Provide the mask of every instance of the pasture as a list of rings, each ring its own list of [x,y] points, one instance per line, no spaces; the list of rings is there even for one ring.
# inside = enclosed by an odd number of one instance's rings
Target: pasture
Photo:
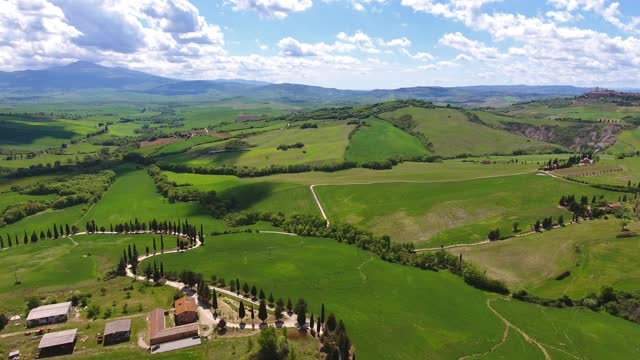
[[[635,342],[629,340],[640,336],[640,327],[636,324],[607,314],[594,312],[583,308],[571,308],[561,309],[537,306],[517,301],[495,300],[491,305],[495,310],[546,348],[552,359],[573,359],[577,358],[600,359],[630,359],[640,357],[640,349]]]
[[[281,165],[311,163],[316,164],[337,162],[342,161],[349,141],[348,134],[354,126],[335,122],[324,122],[317,128],[306,129],[294,128],[284,128],[279,124],[277,129],[272,129],[242,139],[249,144],[249,148],[236,150],[224,150],[224,143],[215,143],[210,146],[205,145],[193,146],[186,151],[159,158],[164,162],[182,162],[192,165],[230,165],[262,168],[271,165]],[[277,150],[278,145],[291,145],[299,142],[303,143],[304,147],[285,150]]]
[[[390,113],[382,114],[382,118],[398,118],[404,115],[410,115],[417,123],[417,130],[426,136],[433,144],[434,152],[439,155],[448,156],[453,156],[461,154],[470,154],[479,155],[499,153],[510,153],[517,150],[542,151],[553,149],[557,146],[529,139],[469,121],[465,115],[460,110],[443,108],[432,109],[416,108],[403,108]]]
[[[617,289],[630,291],[637,290],[640,286],[640,274],[634,264],[634,259],[640,256],[640,241],[639,237],[625,238],[615,238],[620,232],[619,221],[615,219],[588,221],[541,233],[491,243],[485,245],[454,248],[447,250],[454,254],[461,254],[466,259],[486,271],[489,276],[505,281],[513,290],[524,289],[536,295],[548,298],[557,298],[565,294],[573,298],[583,297],[591,292],[599,292],[602,286],[612,286]],[[555,278],[566,271],[570,271],[570,275],[560,281]]]
[[[462,243],[471,243],[485,240],[490,229],[500,228],[502,236],[513,234],[512,222],[519,222],[522,231],[528,231],[535,221],[544,217],[564,215],[565,219],[570,219],[570,212],[557,207],[559,197],[566,194],[587,195],[590,199],[594,194],[617,199],[618,195],[605,191],[544,176],[528,174],[469,180],[455,181],[406,183],[402,182],[352,185],[318,186],[316,190],[328,216],[333,221],[346,221],[367,229],[379,235],[387,234],[397,241],[413,242],[419,247],[430,247]]]
[[[395,127],[389,123],[384,121],[374,119],[366,120],[366,126],[362,126],[358,131],[354,133],[346,150],[345,159],[351,161],[361,163],[373,161],[383,161],[394,157],[407,158],[414,158],[428,153],[419,139]]]

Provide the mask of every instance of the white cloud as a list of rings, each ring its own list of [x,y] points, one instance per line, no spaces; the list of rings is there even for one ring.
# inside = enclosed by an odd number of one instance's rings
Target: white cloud
[[[640,17],[632,17],[627,21],[619,9],[620,2],[612,2],[608,0],[549,0],[547,1],[558,9],[565,10],[565,13],[569,13],[576,11],[591,11],[599,15],[608,22],[622,30],[629,32],[638,32],[638,27],[640,24]]]
[[[358,2],[354,2],[352,5],[352,7],[354,10],[359,11],[361,12],[366,10],[366,9],[363,4],[362,4]]]
[[[337,42],[332,45],[323,43],[323,42],[313,44],[303,43],[291,37],[287,37],[280,40],[278,44],[282,56],[297,57],[308,57],[326,55],[336,52],[337,53],[345,53],[355,50],[355,45],[343,43],[341,42]]]
[[[279,19],[285,19],[290,13],[297,12],[301,12],[309,9],[313,5],[312,0],[228,0],[235,5],[233,9],[237,11],[246,10],[253,10],[264,16]]]
[[[472,61],[473,59],[473,58],[467,55],[463,54],[460,54],[455,57],[456,62],[457,61],[466,61],[464,62]]]
[[[413,54],[409,51],[408,50],[403,48],[404,49],[400,49],[400,52],[411,58],[415,60],[425,61],[434,60],[435,58],[432,54],[424,52],[418,52],[414,54]]]
[[[450,46],[483,61],[482,65],[504,75],[500,77],[512,83],[566,83],[588,85],[599,83],[629,83],[640,76],[640,40],[634,36],[622,37],[592,30],[560,25],[555,19],[548,17],[533,17],[496,11],[484,12],[481,5],[490,1],[473,1],[453,0],[445,2],[426,0],[402,0],[402,4],[411,7],[414,11],[427,13],[456,21],[475,31],[488,33],[496,45],[507,41],[516,44],[505,51],[495,46],[488,46],[481,42],[469,39],[459,33],[447,34],[441,38],[440,44]],[[561,11],[592,10],[607,15],[611,23],[615,21],[610,15],[620,16],[616,5],[607,1],[559,0],[554,2]],[[624,26],[635,25],[635,18]],[[597,4],[605,4],[604,8],[595,8]]]
[[[556,21],[556,22],[561,23],[569,22],[577,20],[582,19],[582,15],[578,14],[575,14],[568,11],[549,11],[544,15],[551,18]]]
[[[387,41],[385,41],[382,39],[378,39],[378,43],[380,46],[389,47],[407,47],[411,46],[411,41],[405,37],[401,37],[403,38],[398,38]]]

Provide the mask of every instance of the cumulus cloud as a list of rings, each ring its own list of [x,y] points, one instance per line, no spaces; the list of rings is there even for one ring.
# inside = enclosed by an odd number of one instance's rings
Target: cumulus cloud
[[[488,33],[496,45],[506,42],[516,44],[505,51],[468,38],[458,32],[443,35],[439,43],[459,50],[482,61],[511,82],[536,83],[559,83],[588,84],[608,82],[627,82],[640,76],[640,40],[633,36],[624,37],[615,36],[589,29],[565,26],[552,17],[530,16],[495,11],[486,13],[481,7],[491,0],[466,1],[458,0],[443,1],[421,0],[402,0],[402,4],[411,8],[415,11],[451,19],[464,25],[471,30]],[[597,12],[614,24],[614,17],[619,19],[621,15],[616,4],[603,0],[591,1],[581,0],[549,1],[560,11],[588,10]],[[636,20],[624,24],[618,23],[619,27],[628,29]]]
[[[312,7],[312,0],[228,0],[234,5],[233,9],[237,11],[246,10],[253,10],[264,16],[279,19],[284,19],[291,13],[305,11]]]

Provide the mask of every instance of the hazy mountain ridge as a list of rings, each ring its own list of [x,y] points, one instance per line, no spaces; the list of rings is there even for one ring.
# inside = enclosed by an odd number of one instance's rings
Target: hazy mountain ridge
[[[27,97],[51,91],[83,91],[91,89],[107,89],[132,91],[164,96],[186,95],[191,96],[204,96],[220,98],[244,97],[265,100],[298,103],[362,103],[395,99],[417,98],[443,103],[466,104],[475,104],[490,103],[506,97],[514,97],[513,101],[522,101],[553,97],[574,96],[590,91],[592,89],[566,86],[488,85],[453,87],[423,86],[392,89],[354,90],[329,88],[300,84],[283,83],[277,84],[259,81],[238,79],[198,80],[177,80],[122,68],[111,68],[83,61],[79,61],[68,65],[38,70],[30,70],[11,72],[0,72],[0,91],[12,93],[23,93]]]

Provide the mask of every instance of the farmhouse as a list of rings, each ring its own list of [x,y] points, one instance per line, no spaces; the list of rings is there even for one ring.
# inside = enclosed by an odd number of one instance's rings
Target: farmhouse
[[[68,354],[72,353],[75,345],[77,329],[71,329],[73,330],[68,330],[45,334],[42,338],[38,346],[40,357]]]
[[[35,308],[30,311],[27,317],[26,322],[27,327],[31,327],[48,324],[59,323],[67,320],[71,310],[71,302],[66,302],[64,303],[46,305]]]
[[[584,158],[580,161],[580,165],[582,166],[587,165],[591,165],[593,164],[593,160],[588,158]]]
[[[190,297],[184,297],[175,301],[175,321],[177,325],[182,325],[197,322],[198,318],[197,310],[197,306],[194,298]]]
[[[131,327],[131,319],[124,319],[107,323],[105,326],[104,335],[104,345],[109,345],[128,341],[130,339]]]
[[[198,336],[198,323],[193,323],[170,328],[166,328],[165,321],[166,311],[158,308],[151,312],[150,317],[150,343],[152,346],[164,343]]]

